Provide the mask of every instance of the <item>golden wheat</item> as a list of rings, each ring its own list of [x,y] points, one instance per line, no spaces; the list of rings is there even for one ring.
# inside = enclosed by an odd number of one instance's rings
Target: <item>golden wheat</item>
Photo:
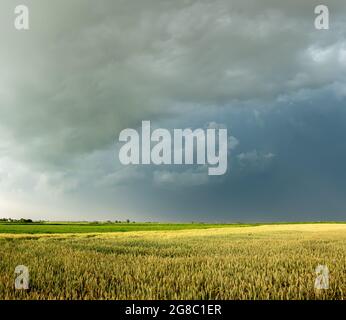
[[[158,231],[119,233],[44,235],[0,235],[0,299],[344,299],[346,294],[346,224],[303,224],[301,225],[274,225],[250,227],[200,230]],[[26,291],[14,290],[14,270],[17,265],[26,265],[30,272],[30,289]],[[318,264],[327,265],[330,271],[330,289],[317,291],[314,289],[315,269]]]

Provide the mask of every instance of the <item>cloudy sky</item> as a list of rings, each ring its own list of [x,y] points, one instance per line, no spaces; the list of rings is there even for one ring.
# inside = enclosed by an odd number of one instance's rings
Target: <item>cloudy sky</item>
[[[0,216],[58,220],[74,220],[129,219],[139,221],[203,221],[346,220],[346,5],[344,0],[324,0],[330,11],[330,30],[314,29],[314,9],[321,1],[245,0],[230,1],[150,0],[20,0],[30,9],[30,31],[19,31],[14,28],[14,0],[0,0]],[[208,176],[206,168],[198,166],[122,166],[118,159],[118,135],[123,128],[139,128],[142,120],[150,120],[155,127],[172,128],[206,128],[211,125],[227,127],[231,142],[227,174],[221,176]]]

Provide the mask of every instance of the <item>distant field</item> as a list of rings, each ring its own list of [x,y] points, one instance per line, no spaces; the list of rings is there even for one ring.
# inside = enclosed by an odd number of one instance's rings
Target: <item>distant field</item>
[[[346,224],[281,224],[279,225],[239,226],[201,229],[192,229],[149,231],[129,231],[129,226],[119,226],[130,232],[98,233],[80,233],[61,234],[0,234],[0,299],[346,299]],[[14,290],[14,270],[17,265],[26,265],[30,272],[30,289],[26,291]],[[320,264],[328,266],[330,273],[330,287],[326,290],[315,290],[314,283],[316,278],[315,269]],[[154,227],[181,228],[181,224],[168,226],[159,224]],[[43,227],[62,228],[64,227],[52,225]]]
[[[112,224],[100,223],[98,224],[88,223],[26,223],[22,224],[18,223],[0,223],[0,233],[21,234],[40,234],[75,233],[93,233],[116,232],[145,231],[154,231],[173,230],[196,229],[203,229],[216,228],[250,226],[246,224],[214,224],[192,223],[116,223]]]
[[[0,222],[0,234],[4,233],[11,234],[51,234],[74,233],[94,233],[117,232],[146,231],[182,230],[199,229],[221,228],[240,227],[258,226],[263,224],[258,223],[242,224],[238,223],[226,224],[204,223],[131,223],[103,223],[81,222],[55,222],[33,223],[14,223]],[[293,224],[312,224],[311,222],[296,222],[292,223],[275,223],[272,225]],[[315,222],[314,224],[342,224],[345,222]]]

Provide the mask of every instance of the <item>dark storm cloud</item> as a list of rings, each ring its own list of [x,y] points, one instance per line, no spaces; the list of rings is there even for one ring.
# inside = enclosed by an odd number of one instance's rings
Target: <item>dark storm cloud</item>
[[[0,3],[0,38],[2,45],[0,53],[0,132],[3,138],[0,142],[0,172],[1,210],[21,214],[31,211],[43,216],[86,217],[129,215],[138,218],[207,218],[215,214],[215,219],[231,217],[242,219],[281,217],[289,219],[288,213],[335,214],[327,217],[340,217],[344,203],[339,193],[342,186],[340,165],[333,156],[344,159],[341,136],[344,115],[341,108],[346,96],[345,83],[346,51],[344,14],[346,10],[343,0],[325,0],[331,11],[331,30],[317,31],[313,26],[315,1],[256,1],[109,1],[58,1],[22,0],[30,9],[30,31],[19,32],[13,28],[13,1],[5,0]],[[226,124],[237,145],[231,151],[231,168],[226,177],[209,178],[201,168],[123,168],[117,163],[114,143],[120,130],[137,126],[148,118],[156,124],[179,128],[204,126],[212,122]],[[321,193],[329,194],[329,200],[314,199]],[[322,147],[317,143],[319,139],[327,144]],[[324,166],[318,164],[317,159],[323,159]]]
[[[142,203],[151,202],[155,203],[146,214],[155,213],[168,219],[173,215],[185,220],[242,221],[260,221],[281,220],[285,221],[302,220],[345,220],[345,208],[344,193],[346,186],[345,162],[346,158],[346,121],[345,100],[337,100],[327,92],[311,94],[311,98],[293,102],[289,105],[277,104],[261,111],[260,116],[249,109],[238,112],[227,112],[228,126],[233,128],[232,132],[239,138],[240,143],[230,160],[230,170],[221,182],[212,178],[208,185],[193,186],[185,187],[179,180],[174,189],[154,188],[140,196]]]

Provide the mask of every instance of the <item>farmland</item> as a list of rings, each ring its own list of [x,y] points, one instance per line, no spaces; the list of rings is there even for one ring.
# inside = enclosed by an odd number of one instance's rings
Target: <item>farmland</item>
[[[0,225],[0,299],[346,299],[346,224],[334,224],[227,225],[203,225],[161,224],[155,225],[156,229],[146,229],[140,224],[128,224],[127,230],[94,230],[75,231],[80,225],[63,225],[64,230],[56,230],[57,226],[51,225],[51,229],[36,229],[39,225],[14,225],[4,231],[5,225]],[[26,291],[14,290],[14,270],[17,265],[26,265],[30,272],[30,289]],[[330,271],[329,290],[316,290],[314,286],[316,265],[327,265]],[[111,228],[111,226],[87,226],[88,227]],[[117,227],[126,228],[125,223]],[[129,225],[135,226],[129,230]]]
[[[216,224],[194,223],[127,223],[123,222],[119,223],[87,223],[77,222],[73,223],[59,222],[51,223],[53,222],[45,222],[43,223],[0,223],[0,234],[6,233],[13,234],[50,234],[73,233],[93,233],[116,232],[145,231],[154,231],[175,230],[198,229],[220,228],[231,227],[238,227],[251,226],[247,224]]]

